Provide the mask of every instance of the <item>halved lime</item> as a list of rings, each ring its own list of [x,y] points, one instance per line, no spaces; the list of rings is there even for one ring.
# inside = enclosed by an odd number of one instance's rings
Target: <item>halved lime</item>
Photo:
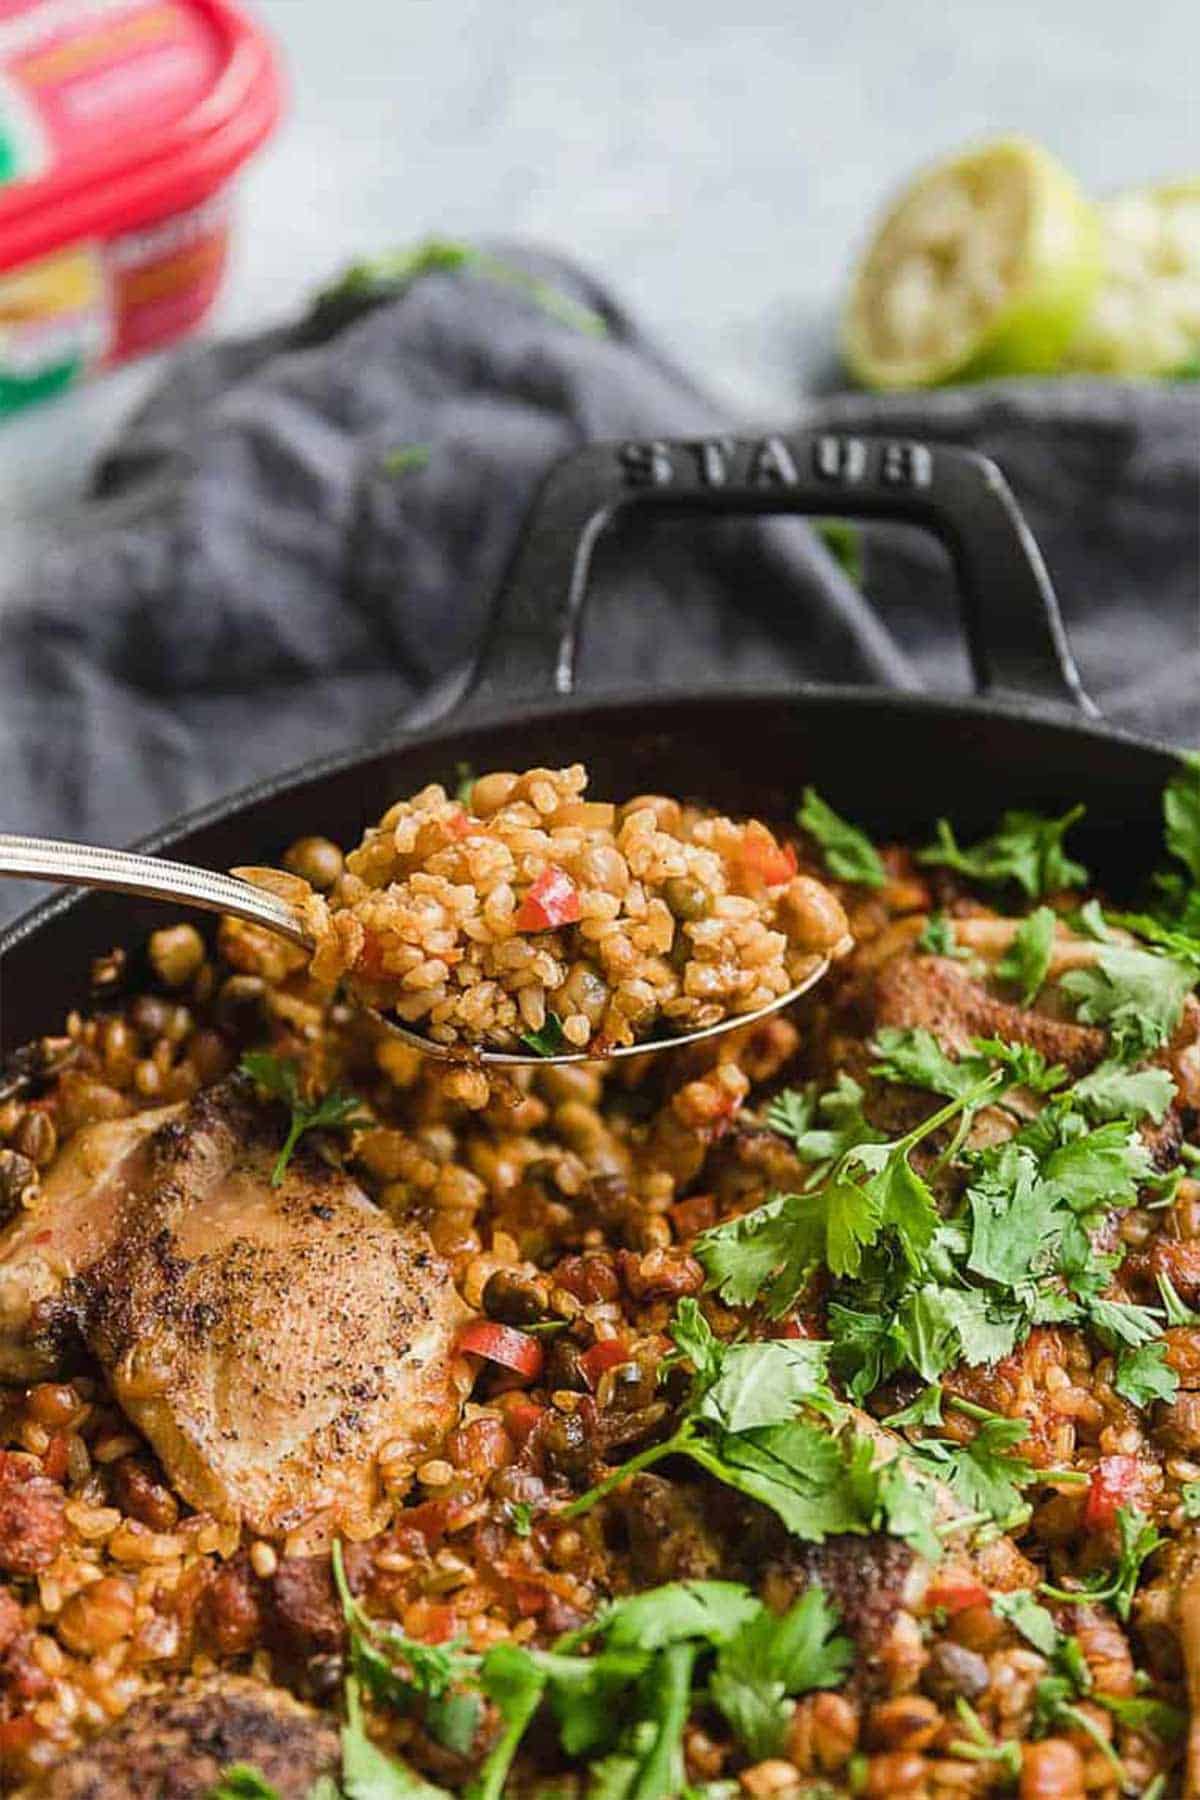
[[[1126,376],[1194,374],[1200,354],[1200,177],[1189,180],[1120,194],[1099,206],[1104,270],[1101,283],[1066,355],[1072,369]]]
[[[842,353],[853,376],[874,388],[916,388],[996,374],[1057,369],[1093,298],[1100,277],[1099,232],[1095,211],[1068,172],[1044,150],[1023,138],[1010,136],[938,164],[917,177],[888,210],[857,269],[842,322]]]

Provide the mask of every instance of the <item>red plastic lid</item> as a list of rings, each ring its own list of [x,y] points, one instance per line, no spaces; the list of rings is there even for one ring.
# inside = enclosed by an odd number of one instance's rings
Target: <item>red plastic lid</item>
[[[223,184],[268,134],[279,115],[282,86],[266,35],[225,0],[0,0],[0,270],[19,266],[81,240],[105,240],[199,203]]]

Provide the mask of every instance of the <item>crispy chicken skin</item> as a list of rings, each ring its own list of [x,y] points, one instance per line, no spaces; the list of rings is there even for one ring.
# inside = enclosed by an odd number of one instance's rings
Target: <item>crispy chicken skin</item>
[[[72,1138],[43,1182],[33,1207],[21,1212],[0,1238],[0,1382],[34,1381],[55,1373],[62,1360],[64,1335],[69,1335],[70,1322],[63,1303],[67,1283],[116,1243],[143,1202],[142,1175],[146,1158],[138,1150],[157,1129],[180,1113],[183,1106],[173,1106],[95,1125]]]
[[[22,1800],[205,1800],[224,1769],[239,1763],[251,1766],[269,1782],[281,1800],[304,1800],[320,1776],[335,1772],[339,1759],[337,1730],[283,1691],[253,1679],[229,1676],[189,1682],[136,1703],[107,1733],[60,1763],[42,1782],[22,1790]]]
[[[387,1443],[391,1467],[415,1460],[454,1423],[469,1377],[452,1344],[467,1311],[421,1225],[392,1223],[349,1177],[302,1144],[279,1188],[271,1186],[279,1123],[235,1080],[171,1111],[91,1188],[86,1144],[80,1141],[71,1169],[48,1182],[36,1210],[47,1253],[63,1229],[70,1247],[56,1263],[70,1273],[56,1306],[74,1327],[107,1371],[118,1402],[150,1440],[174,1486],[191,1504],[269,1535],[316,1518],[353,1534],[370,1529],[381,1498],[377,1454]],[[81,1250],[77,1215],[89,1194],[103,1203],[103,1224]],[[0,1342],[19,1340],[28,1297],[20,1293],[12,1320],[0,1313]],[[41,1373],[47,1351],[43,1341],[31,1347]],[[17,1250],[28,1263],[28,1243],[21,1237]]]

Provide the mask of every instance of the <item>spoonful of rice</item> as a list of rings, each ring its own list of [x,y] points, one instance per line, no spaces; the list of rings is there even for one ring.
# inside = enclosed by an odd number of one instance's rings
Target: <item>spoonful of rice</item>
[[[574,767],[482,774],[452,796],[437,783],[394,805],[346,857],[322,839],[323,855],[289,853],[283,868],[247,867],[223,874],[133,853],[0,834],[0,873],[143,895],[215,911],[286,938],[309,952],[311,976],[331,991],[340,986],[392,1033],[431,1057],[511,1066],[587,1061],[673,1048],[753,1023],[791,1004],[852,947],[845,912],[831,889],[800,869],[796,849],[758,821],[738,821],[659,795],[640,795],[620,805],[585,799],[586,772]]]

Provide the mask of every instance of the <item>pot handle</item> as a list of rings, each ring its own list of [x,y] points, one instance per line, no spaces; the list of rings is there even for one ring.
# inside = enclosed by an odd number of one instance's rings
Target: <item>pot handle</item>
[[[472,702],[488,707],[573,691],[579,626],[595,544],[616,513],[645,508],[712,515],[770,513],[887,519],[925,527],[945,542],[955,564],[964,626],[977,690],[985,695],[1038,701],[1095,716],[1096,709],[1083,690],[1063,627],[1059,605],[1041,554],[996,463],[971,451],[908,440],[811,433],[747,439],[645,440],[594,444],[571,454],[553,466],[534,502],[499,595],[470,689]]]

